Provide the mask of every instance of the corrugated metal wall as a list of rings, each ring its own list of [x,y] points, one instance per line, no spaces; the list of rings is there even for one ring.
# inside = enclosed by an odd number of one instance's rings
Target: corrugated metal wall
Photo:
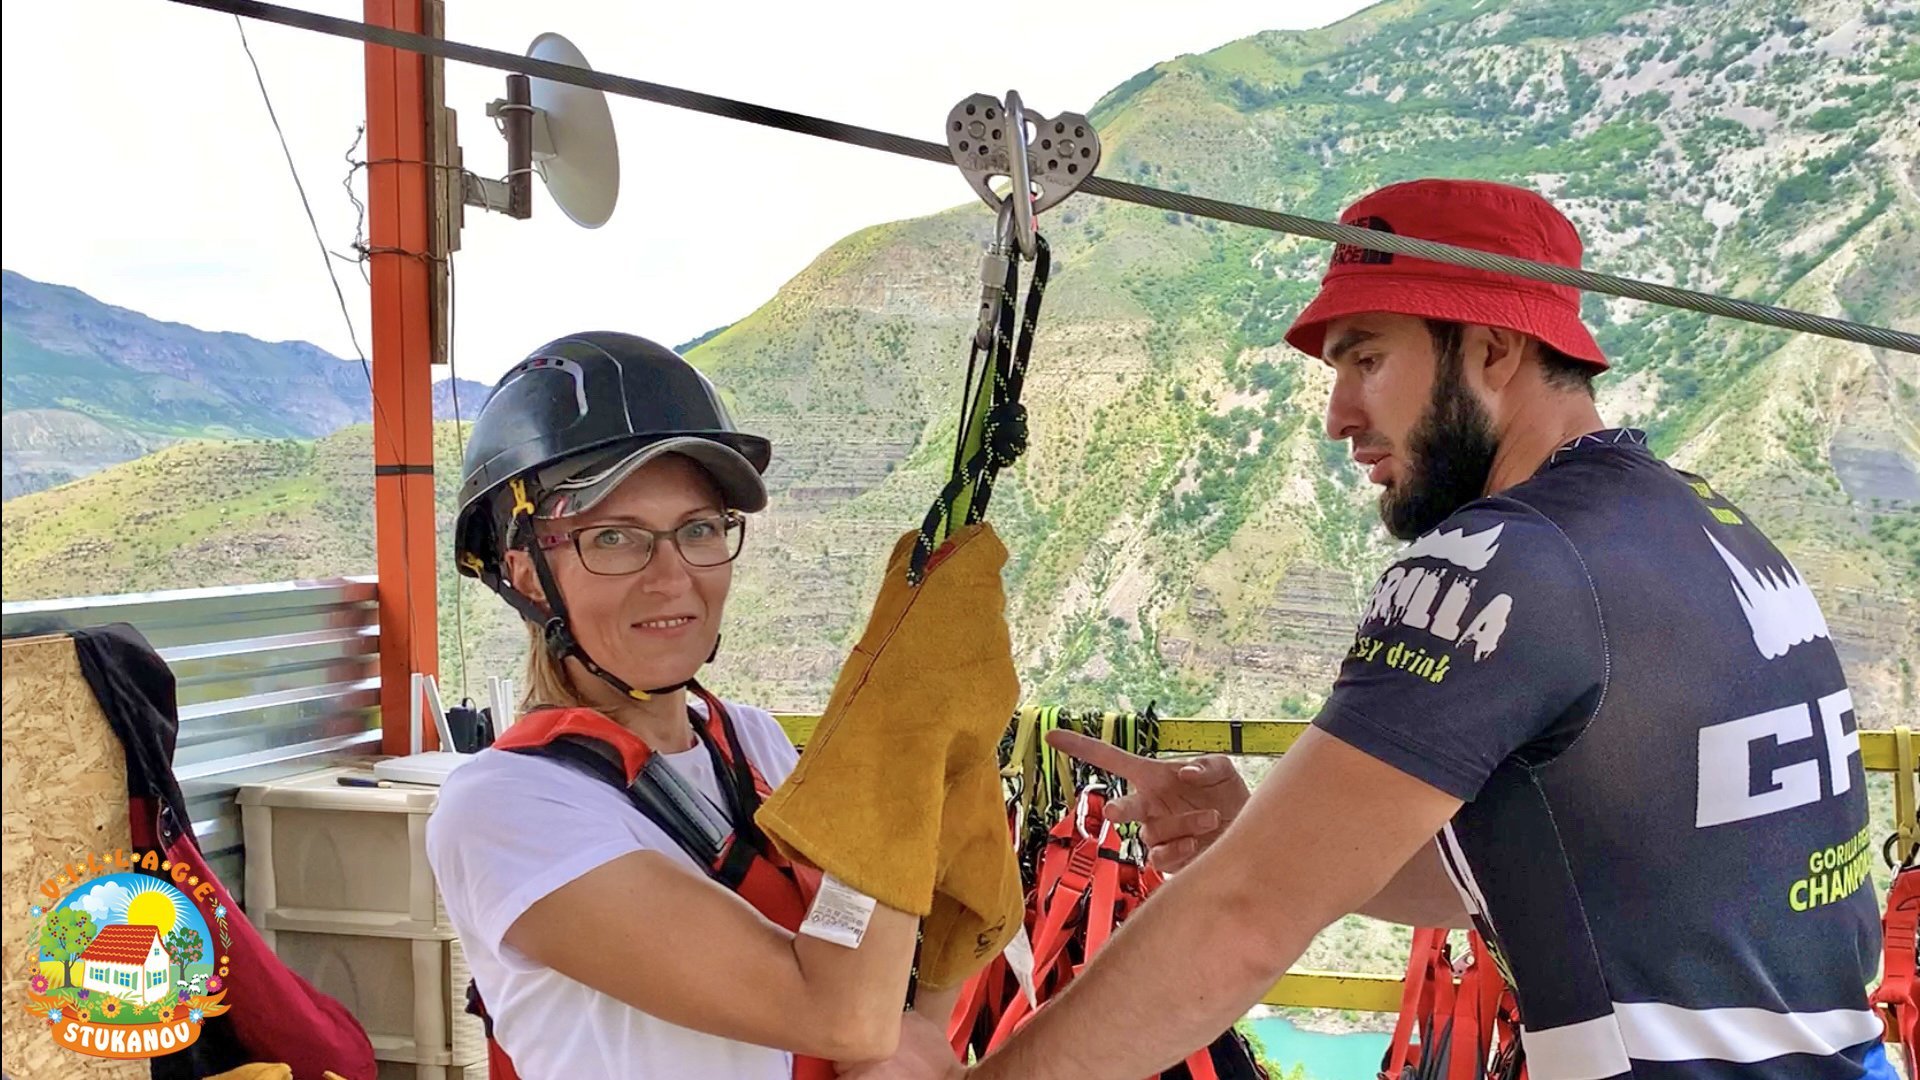
[[[0,632],[8,637],[124,622],[141,631],[166,660],[177,679],[181,722],[174,763],[200,843],[212,866],[236,896],[242,892],[243,853],[236,787],[312,769],[343,757],[376,753],[379,748],[378,622],[373,578],[338,579],[4,604]]]

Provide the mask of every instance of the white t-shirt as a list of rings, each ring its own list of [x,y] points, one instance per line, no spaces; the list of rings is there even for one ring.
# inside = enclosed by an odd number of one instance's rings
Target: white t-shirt
[[[532,961],[504,942],[505,933],[535,902],[601,865],[632,851],[659,851],[697,873],[705,872],[633,805],[624,793],[563,763],[490,748],[447,778],[427,827],[427,851],[451,920],[493,1021],[495,1037],[526,1080],[571,1080],[711,1077],[744,1080],[789,1080],[792,1060],[787,1052],[721,1038],[671,1024]],[[767,711],[726,703],[748,759],[770,785],[778,785],[792,769],[798,756],[777,722]],[[724,807],[707,750],[700,746],[665,757],[685,779]],[[634,917],[648,917],[643,904]]]

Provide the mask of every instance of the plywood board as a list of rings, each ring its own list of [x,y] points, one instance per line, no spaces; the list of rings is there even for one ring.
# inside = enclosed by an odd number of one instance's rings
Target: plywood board
[[[81,673],[73,640],[63,635],[0,642],[0,847],[0,965],[0,996],[4,1002],[4,1022],[0,1024],[0,1065],[12,1080],[143,1080],[150,1075],[149,1063],[91,1058],[60,1047],[24,1006],[28,979],[38,968],[37,921],[29,915],[29,906],[46,902],[39,885],[70,861],[130,847],[125,754]]]

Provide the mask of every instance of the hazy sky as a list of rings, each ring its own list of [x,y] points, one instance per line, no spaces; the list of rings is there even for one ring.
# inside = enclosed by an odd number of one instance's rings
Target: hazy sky
[[[0,263],[161,318],[273,339],[308,339],[343,357],[352,353],[340,312],[230,17],[156,0],[91,0],[4,5],[3,17]],[[974,198],[956,170],[618,98],[612,100],[624,181],[613,221],[597,231],[574,227],[536,184],[535,219],[523,223],[470,209],[457,265],[459,374],[489,382],[533,346],[568,330],[617,327],[673,344],[747,314],[833,241],[866,225],[936,211]],[[895,0],[663,4],[574,1],[447,0],[449,38],[519,53],[546,29],[570,36],[597,68],[939,141],[946,110],[969,93],[1017,91],[1039,113],[1089,109],[1102,93],[1155,62],[1262,31],[1326,25],[1364,6],[1359,0],[1297,0],[1291,3],[1054,0],[1025,6],[1030,21],[1018,35],[991,34],[980,11],[1019,11],[1024,6],[902,3]],[[358,43],[252,22],[247,29],[328,246],[348,251],[356,215],[344,189],[346,154],[364,113],[363,50]],[[501,73],[448,63],[448,103],[457,110],[468,169],[492,176],[504,171],[504,147],[483,106],[503,93]],[[336,263],[363,346],[367,344],[367,293],[355,266]],[[360,6],[343,0],[292,0],[296,5],[358,19]]]

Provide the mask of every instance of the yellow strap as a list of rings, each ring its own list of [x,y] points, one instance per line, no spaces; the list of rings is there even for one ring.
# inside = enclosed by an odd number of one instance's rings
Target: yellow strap
[[[1103,719],[1103,739],[1130,754],[1138,754],[1138,714],[1133,712],[1121,713],[1106,713]],[[1140,827],[1139,822],[1132,822],[1117,826],[1123,841],[1136,841]]]
[[[1054,707],[1042,707],[1039,712],[1037,722],[1038,737],[1035,748],[1036,762],[1036,779],[1033,806],[1036,810],[1054,797],[1055,788],[1054,771],[1054,755],[1044,736],[1056,726],[1058,709]]]
[[[1069,808],[1074,802],[1077,794],[1073,780],[1072,759],[1058,751],[1054,751],[1049,746],[1049,754],[1059,805]],[[1052,711],[1052,727],[1057,730],[1060,726],[1060,709],[1055,707]]]
[[[1011,779],[1015,777],[1029,778],[1037,717],[1037,709],[1025,708],[1018,711],[1015,718],[1015,736],[1007,760],[1002,769],[1002,776]]]
[[[1920,835],[1916,835],[1916,794],[1915,783],[1916,769],[1915,750],[1911,729],[1904,725],[1896,725],[1893,730],[1895,749],[1895,782],[1894,786],[1897,846],[1897,854],[1903,865],[1920,841]]]
[[[1030,817],[1034,799],[1035,769],[1033,748],[1037,737],[1037,709],[1025,708],[1016,713],[1014,742],[1001,772],[1004,782],[1017,784],[1013,805],[1016,811],[1016,835],[1024,835],[1025,823]]]
[[[1058,754],[1045,742],[1045,736],[1058,727],[1059,707],[1047,706],[1040,709],[1038,721],[1039,738],[1036,743],[1037,766],[1038,774],[1035,793],[1034,806],[1040,808],[1058,799]]]

